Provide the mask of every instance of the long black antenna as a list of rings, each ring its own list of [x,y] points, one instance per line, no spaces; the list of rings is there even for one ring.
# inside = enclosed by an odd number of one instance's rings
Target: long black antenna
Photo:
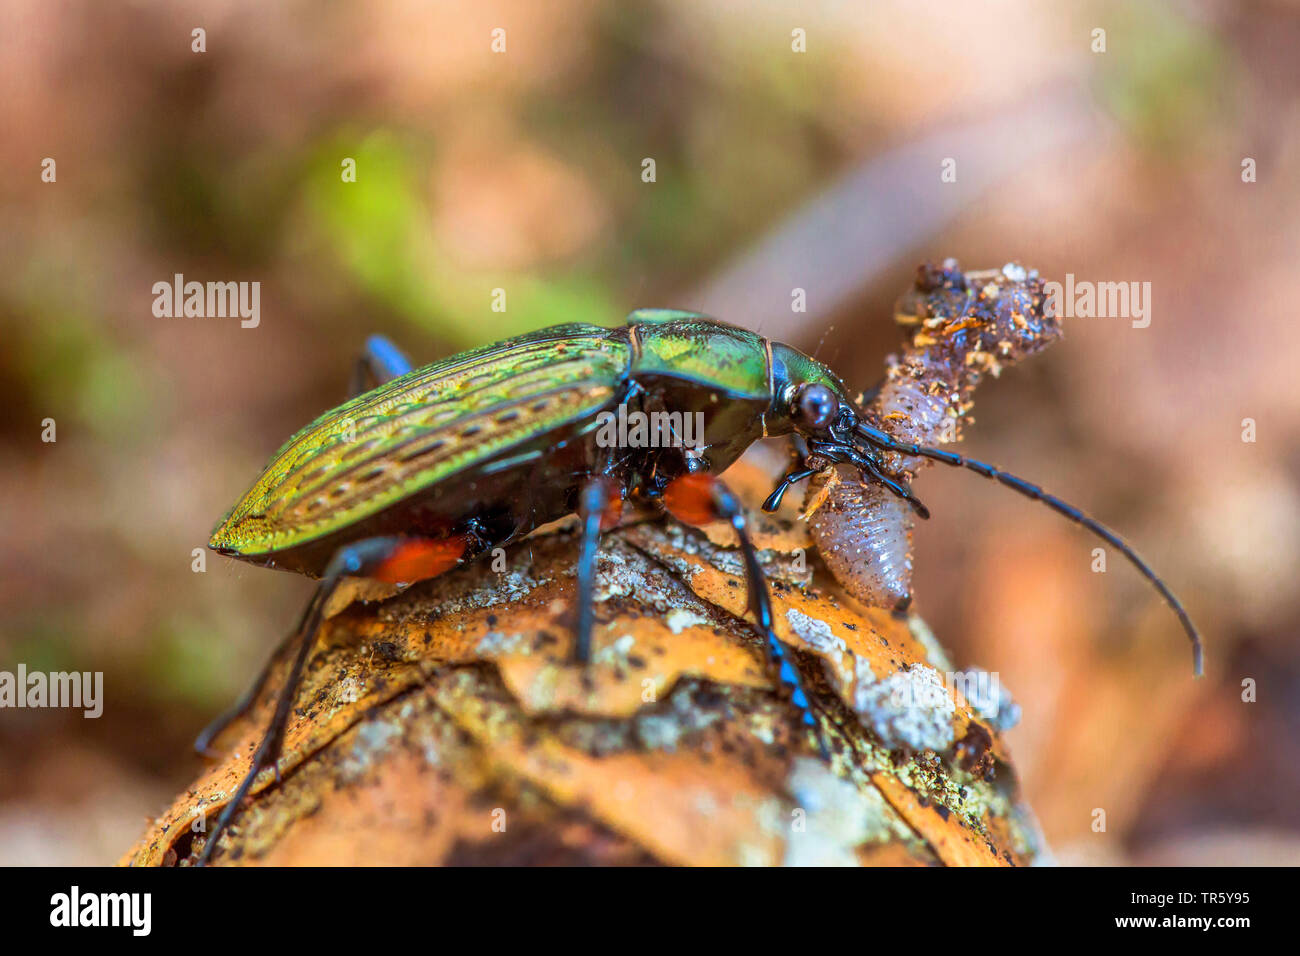
[[[1107,527],[1061,499],[1022,479],[982,462],[940,449],[898,441],[883,431],[859,422],[854,425],[855,433],[878,449],[935,460],[956,467],[969,469],[987,478],[994,479],[1029,498],[1042,502],[1060,514],[1084,527],[1120,551],[1155,587],[1179,619],[1192,644],[1195,676],[1203,674],[1202,644],[1198,631],[1180,601],[1131,546]]]

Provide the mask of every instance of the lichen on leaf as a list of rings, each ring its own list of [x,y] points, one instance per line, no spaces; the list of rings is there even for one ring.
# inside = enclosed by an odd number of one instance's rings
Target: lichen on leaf
[[[362,587],[336,603],[310,662],[289,724],[278,776],[265,770],[213,856],[214,864],[391,864],[1008,865],[1034,862],[1041,843],[996,726],[949,686],[947,663],[920,619],[857,604],[819,563],[795,503],[768,517],[755,507],[773,484],[768,461],[758,448],[725,475],[747,506],[771,589],[778,633],[795,651],[832,757],[826,764],[767,669],[762,644],[746,620],[745,582],[729,528],[695,530],[665,519],[635,521],[606,536],[599,557],[593,661],[586,669],[569,663],[577,543],[571,531],[553,529],[508,548],[506,572],[478,563],[388,597]],[[121,862],[134,865],[188,864],[198,857],[205,833],[238,785],[265,728],[286,662],[281,660],[262,701],[221,740],[226,753],[157,818]]]

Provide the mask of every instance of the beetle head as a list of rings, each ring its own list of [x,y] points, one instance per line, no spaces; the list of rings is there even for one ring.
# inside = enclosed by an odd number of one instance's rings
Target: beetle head
[[[882,461],[884,452],[900,450],[892,437],[870,424],[865,412],[838,391],[823,383],[814,381],[790,385],[786,390],[783,410],[792,427],[804,440],[808,451],[804,464],[807,470],[818,471],[839,464],[847,464],[857,469],[864,484],[880,484],[908,502],[920,517],[928,517],[928,510],[912,494],[905,476],[891,473]]]

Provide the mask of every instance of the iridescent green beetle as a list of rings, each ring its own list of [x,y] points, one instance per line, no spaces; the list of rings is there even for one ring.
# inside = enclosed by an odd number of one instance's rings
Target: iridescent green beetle
[[[580,517],[574,659],[585,663],[591,650],[595,560],[602,532],[617,524],[624,501],[664,509],[689,525],[724,520],[735,530],[746,569],[750,609],[775,673],[826,755],[799,672],[774,631],[768,589],[738,501],[716,477],[757,439],[796,434],[799,460],[763,506],[774,511],[789,486],[835,464],[845,464],[909,502],[920,516],[929,516],[904,479],[882,464],[887,453],[933,458],[998,480],[1090,528],[1124,553],[1169,601],[1192,640],[1200,672],[1199,637],[1178,600],[1126,543],[1072,506],[1011,475],[946,451],[900,442],[868,420],[832,371],[794,348],[692,312],[638,309],[621,328],[566,324],[465,353],[416,370],[385,339],[371,338],[357,376],[380,384],[314,421],[289,440],[213,533],[209,547],[243,561],[306,573],[321,582],[292,638],[301,642],[271,723],[246,777],[209,836],[200,861],[205,863],[259,771],[277,760],[290,708],[331,592],[346,575],[406,584],[436,576],[571,513]],[[1041,334],[1042,298],[1038,282],[1034,308],[988,330],[992,340]],[[200,737],[201,750],[261,693],[259,683]],[[609,428],[614,416],[635,427]],[[687,440],[686,416],[699,424]]]

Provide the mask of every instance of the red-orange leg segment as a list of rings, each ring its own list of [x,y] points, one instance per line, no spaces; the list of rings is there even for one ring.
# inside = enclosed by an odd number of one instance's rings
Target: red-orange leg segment
[[[722,519],[715,502],[715,485],[719,484],[719,480],[706,473],[692,473],[680,476],[669,483],[662,494],[662,501],[666,509],[681,522],[694,526],[701,526]]]

